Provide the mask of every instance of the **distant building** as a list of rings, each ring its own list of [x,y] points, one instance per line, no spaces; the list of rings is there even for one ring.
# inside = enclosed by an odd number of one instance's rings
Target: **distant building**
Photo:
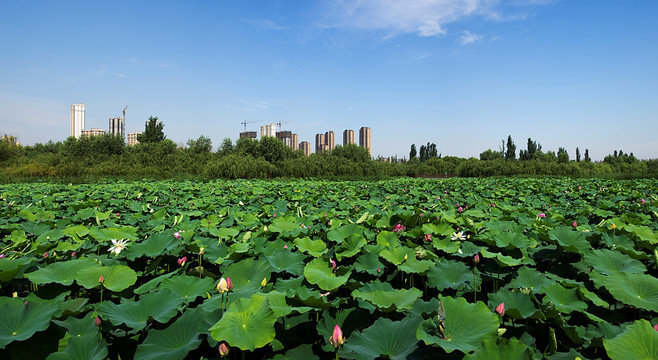
[[[355,142],[355,134],[354,130],[349,129],[345,129],[343,133],[343,146],[356,143]]]
[[[370,155],[371,153],[371,129],[368,127],[361,127],[359,131],[359,146],[366,148],[368,151]]]
[[[82,136],[93,136],[104,135],[106,134],[106,130],[105,129],[95,128],[91,128],[93,129],[86,130],[82,130],[81,135]]]
[[[329,131],[325,133],[325,146],[328,151],[332,151],[335,147],[335,135],[333,131]]]
[[[117,117],[115,118],[110,118],[109,121],[109,134],[115,136],[120,136],[125,139],[125,119],[122,117]]]
[[[299,139],[298,138],[298,134],[292,134],[291,138],[292,146],[292,150],[295,151],[298,149],[298,143]]]
[[[249,131],[245,132],[241,132],[239,137],[242,138],[256,139],[257,137],[257,132],[255,131]]]
[[[140,143],[139,142],[137,139],[137,136],[143,133],[140,131],[137,132],[129,133],[128,136],[128,144],[129,146],[133,146]]]
[[[79,138],[82,134],[85,124],[85,108],[86,108],[85,104],[72,104],[71,107],[70,132],[70,136],[74,136],[75,138]]]
[[[260,133],[261,138],[266,137],[264,136],[276,137],[276,124],[272,123],[272,124],[261,126],[261,135]]]
[[[305,156],[310,156],[311,152],[311,147],[310,143],[306,141],[303,141],[299,143],[299,149],[300,149],[304,152]]]
[[[318,153],[324,150],[325,150],[325,134],[316,134],[315,139],[315,153]]]

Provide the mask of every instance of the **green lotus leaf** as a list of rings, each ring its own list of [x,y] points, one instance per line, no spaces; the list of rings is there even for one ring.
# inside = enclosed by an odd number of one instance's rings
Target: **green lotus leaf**
[[[300,313],[306,313],[312,309],[309,307],[296,307],[288,305],[286,301],[286,294],[275,291],[273,291],[264,295],[266,296],[270,307],[274,313],[277,318],[287,316],[292,313],[296,311]]]
[[[355,235],[360,235],[362,238],[363,231],[363,227],[356,224],[347,224],[334,229],[327,232],[327,239],[337,243],[337,244],[341,244],[344,240],[349,238]]]
[[[625,230],[635,235],[639,240],[646,241],[653,245],[658,243],[658,234],[648,226],[640,226],[631,224],[627,224],[623,226]]]
[[[641,360],[651,360],[658,359],[658,331],[654,330],[648,321],[642,319],[636,321],[631,325],[627,327],[623,333],[611,339],[604,339],[603,343],[608,356],[613,360],[624,360],[628,359]]]
[[[433,317],[425,321],[418,329],[416,333],[417,338],[428,345],[439,345],[447,352],[451,352],[457,350],[467,353],[480,348],[482,342],[486,337],[496,336],[499,325],[499,321],[498,316],[489,309],[484,303],[480,302],[473,304],[469,303],[463,298],[440,297],[445,315],[444,324],[445,331],[442,333],[440,329],[440,325],[437,317]]]
[[[111,266],[98,267],[96,266],[80,270],[75,276],[75,279],[78,284],[88,289],[94,288],[100,286],[99,279],[102,274],[104,278],[103,286],[111,291],[120,292],[133,285],[137,279],[137,274],[130,267],[123,265],[113,265]]]
[[[418,274],[425,273],[429,269],[435,264],[433,261],[427,260],[417,260],[415,256],[414,257],[408,258],[408,260],[399,265],[398,269],[406,273],[413,273]]]
[[[164,279],[166,279],[170,278],[176,274],[174,272],[170,272],[156,277],[150,280],[141,286],[134,290],[135,295],[136,294],[141,294],[149,292],[155,290],[161,284]],[[141,279],[144,280],[144,278]]]
[[[336,259],[341,260],[344,258],[349,258],[359,253],[364,246],[366,245],[367,241],[362,235],[358,234],[354,234],[346,238],[336,250]]]
[[[431,286],[441,290],[448,288],[455,289],[465,284],[471,284],[474,279],[472,270],[468,266],[461,262],[449,260],[449,261],[440,262],[428,270],[427,276],[428,284]]]
[[[177,238],[168,232],[162,232],[149,235],[147,239],[140,242],[136,242],[127,247],[125,251],[127,257],[132,259],[140,256],[157,257],[165,252],[174,248],[180,244],[181,240]]]
[[[349,278],[351,271],[341,276],[332,273],[332,269],[328,262],[321,258],[317,258],[307,263],[304,269],[304,276],[309,283],[314,284],[327,291],[333,290],[345,284]]]
[[[377,269],[380,269],[380,273],[384,271],[384,265],[380,262],[377,253],[367,252],[366,254],[360,255],[357,259],[356,263],[354,265],[354,270],[361,272],[365,272],[371,275],[377,275]]]
[[[239,233],[239,230],[235,228],[231,228],[223,227],[220,228],[216,227],[212,227],[208,229],[208,233],[211,235],[218,237],[220,240],[225,239],[232,239],[236,237]]]
[[[212,279],[207,277],[202,278],[184,275],[177,275],[163,280],[160,289],[169,289],[175,294],[185,299],[185,302],[190,302],[196,300],[197,297],[204,296],[206,292],[211,292],[214,288],[214,283]]]
[[[562,226],[549,230],[549,238],[555,241],[566,250],[571,252],[583,254],[591,250],[591,246],[587,239],[587,234],[580,231],[575,231],[571,228]]]
[[[108,352],[105,341],[99,338],[98,332],[93,334],[87,334],[76,336],[70,336],[66,347],[64,351],[50,354],[47,358],[47,360],[101,360],[106,359]]]
[[[132,242],[138,239],[136,228],[129,226],[125,226],[118,228],[102,228],[94,227],[90,228],[89,233],[90,236],[100,242],[109,243],[113,239],[119,240],[120,239],[126,239]]]
[[[294,242],[298,249],[314,257],[318,257],[322,255],[327,252],[327,250],[325,242],[321,240],[311,240],[308,236],[301,238],[295,238]]]
[[[266,298],[260,294],[255,294],[249,299],[242,298],[231,304],[220,320],[210,328],[212,338],[218,341],[226,341],[230,346],[252,351],[268,344],[274,340],[275,334],[274,324],[277,318],[270,308]]]
[[[518,259],[511,256],[504,255],[500,253],[488,251],[488,250],[483,248],[480,252],[484,258],[493,258],[499,266],[504,267],[510,267],[519,265],[525,263],[531,262],[525,257]]]
[[[550,300],[554,305],[557,310],[563,313],[570,313],[574,311],[581,312],[587,308],[587,304],[579,299],[577,289],[568,289],[557,283],[555,283],[542,288],[545,295],[543,301],[546,305]]]
[[[157,330],[151,329],[143,343],[138,346],[134,358],[136,360],[148,360],[155,359],[170,360],[185,359],[190,351],[196,349],[201,343],[199,329],[199,325],[207,314],[202,309],[197,308],[193,309],[189,309],[179,318],[166,328],[162,330]]]
[[[263,259],[255,260],[252,257],[232,264],[228,267],[222,277],[230,277],[234,287],[232,292],[243,294],[241,296],[248,296],[261,290],[261,282],[265,279],[269,280],[271,278],[272,268],[267,260]]]
[[[400,321],[395,321],[385,318],[380,318],[375,321],[373,325],[359,332],[353,332],[347,340],[339,354],[343,351],[347,353],[353,353],[357,360],[364,359],[373,359],[383,357],[390,359],[406,359],[409,354],[416,350],[418,341],[415,336],[416,330],[422,322],[422,318],[414,316],[412,317],[406,317]]]
[[[444,223],[436,224],[429,223],[427,224],[423,224],[422,227],[423,234],[427,234],[438,235],[437,237],[449,236],[453,234],[454,230],[452,226],[448,223]]]
[[[407,259],[415,257],[415,250],[404,246],[401,246],[390,249],[386,249],[382,250],[379,254],[380,257],[395,265],[399,265],[406,261]]]
[[[604,275],[608,275],[619,272],[626,273],[643,273],[646,271],[646,267],[639,261],[634,259],[629,256],[616,251],[605,249],[601,249],[599,250],[594,250],[584,255],[583,258],[585,264],[592,267],[597,272]]]
[[[389,231],[381,231],[377,236],[377,244],[384,247],[389,248],[396,248],[400,246],[400,242],[396,234],[396,233]]]
[[[300,276],[303,272],[305,256],[299,252],[290,251],[289,249],[280,249],[271,255],[265,256],[265,257],[273,268],[273,271],[279,273],[285,271],[294,275]]]
[[[18,298],[0,297],[0,329],[0,349],[4,349],[6,345],[14,341],[19,341],[26,340],[39,331],[45,330],[49,326],[52,316],[60,309],[52,303],[44,302],[29,302],[25,303],[22,299]]]
[[[531,299],[529,295],[517,292],[512,292],[505,290],[499,290],[497,293],[489,294],[489,304],[490,308],[494,308],[501,303],[505,303],[505,315],[515,319],[526,319],[534,316],[538,311]]]
[[[544,287],[554,283],[554,281],[547,279],[545,275],[539,272],[535,269],[523,266],[517,269],[517,275],[508,285],[509,288],[517,288],[528,289],[536,294],[541,292]]]
[[[64,237],[64,233],[62,229],[52,229],[43,233],[37,237],[37,241],[40,243],[56,242],[60,240],[60,239]]]
[[[656,312],[658,311],[658,279],[650,275],[642,274],[636,274],[616,273],[605,278],[604,283],[605,287],[615,299],[629,305]]]
[[[97,261],[87,258],[81,258],[77,259],[64,261],[59,261],[48,265],[33,272],[24,275],[35,284],[57,283],[62,284],[67,286],[72,284],[78,271],[92,267],[96,267],[100,268],[101,266]]]
[[[533,248],[537,246],[537,242],[520,232],[504,231],[496,233],[493,237],[495,240],[496,244],[499,248],[512,249],[522,249]]]
[[[386,312],[403,309],[411,309],[415,301],[422,296],[422,292],[418,289],[414,288],[408,289],[395,289],[388,283],[384,283],[377,281],[366,284],[360,288],[352,292],[352,297],[368,301],[382,310]]]
[[[461,246],[461,242],[452,240],[448,237],[440,239],[438,238],[433,239],[432,243],[432,247],[437,250],[440,250],[444,252],[449,254],[453,254],[458,252]]]
[[[290,216],[283,217],[277,218],[272,221],[272,224],[268,227],[269,231],[278,233],[291,232],[300,228],[300,225],[295,218]]]
[[[141,295],[139,301],[125,301],[117,305],[110,301],[105,301],[97,305],[96,309],[103,319],[108,319],[115,325],[125,324],[134,330],[141,330],[146,326],[149,319],[153,319],[160,323],[166,323],[178,313],[178,307],[183,304],[184,299],[167,290],[151,293]]]
[[[0,282],[7,282],[14,278],[18,274],[22,271],[26,270],[35,259],[30,257],[22,257],[15,259],[11,259],[7,257],[0,259]]]
[[[481,348],[476,351],[472,354],[467,354],[462,360],[532,360],[533,358],[531,349],[526,345],[515,339],[508,340],[506,339],[500,339],[497,341],[494,339],[484,339]]]
[[[80,319],[73,317],[69,317],[62,321],[58,320],[53,320],[54,323],[66,329],[69,334],[74,337],[86,335],[96,333],[98,333],[98,326],[95,325],[95,316],[86,316]]]

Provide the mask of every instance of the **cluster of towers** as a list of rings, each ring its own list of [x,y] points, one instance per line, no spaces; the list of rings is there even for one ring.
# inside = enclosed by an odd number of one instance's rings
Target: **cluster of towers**
[[[106,133],[106,129],[98,128],[85,129],[85,117],[86,105],[81,103],[71,105],[70,136],[77,138],[84,136],[90,136],[103,135],[107,133],[111,135],[125,138],[126,134],[125,127],[125,112],[127,105],[123,110],[123,116],[119,117],[114,117],[109,119],[109,128]],[[128,144],[133,145],[137,143],[136,136],[142,132],[128,133]]]

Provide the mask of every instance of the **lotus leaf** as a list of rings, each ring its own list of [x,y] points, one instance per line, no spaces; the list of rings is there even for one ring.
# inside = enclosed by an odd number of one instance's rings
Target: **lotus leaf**
[[[319,257],[307,263],[304,269],[304,275],[308,282],[316,285],[325,290],[333,290],[343,285],[348,279],[352,271],[350,271],[343,275],[337,275],[332,273],[332,269],[328,262]]]
[[[105,301],[97,305],[97,310],[103,319],[108,319],[115,325],[125,324],[134,330],[141,330],[146,326],[149,319],[153,319],[158,322],[165,324],[178,313],[178,307],[183,304],[184,299],[168,290],[165,290],[153,293],[143,294],[138,301],[125,301],[120,304],[115,304],[110,301]]]
[[[384,356],[390,359],[404,359],[417,348],[416,330],[422,322],[422,318],[413,316],[415,317],[407,317],[400,321],[392,321],[391,319],[381,318],[377,319],[374,324],[360,332],[354,332],[347,340],[343,348],[346,353],[354,353],[357,359],[372,359]]]
[[[587,308],[587,304],[579,299],[576,289],[568,289],[559,284],[555,283],[542,288],[545,295],[543,302],[545,303],[552,302],[557,310],[563,313],[570,313],[573,311],[582,311]]]
[[[354,298],[366,300],[376,306],[383,311],[388,312],[395,310],[406,309],[411,309],[415,301],[422,295],[421,291],[415,288],[409,289],[395,289],[388,283],[384,283],[377,281],[366,284],[360,288],[351,292]]]
[[[163,280],[160,288],[161,290],[168,289],[178,296],[185,299],[186,302],[191,302],[200,296],[204,296],[206,292],[211,292],[214,288],[213,280],[207,277],[202,278],[184,275],[178,275]]]
[[[658,311],[658,279],[650,275],[642,274],[636,274],[616,273],[605,278],[604,285],[615,299],[629,305],[652,311]]]
[[[438,289],[442,290],[447,288],[452,289],[456,289],[465,284],[471,284],[474,279],[472,270],[466,265],[460,262],[450,260],[448,261],[437,263],[434,267],[430,268],[427,275],[429,285]]]
[[[230,346],[237,347],[243,350],[254,350],[270,343],[275,337],[274,323],[276,322],[276,317],[270,308],[266,298],[262,295],[256,294],[248,299],[239,299],[234,303],[232,303],[219,321],[210,328],[212,338],[218,341],[226,341]]]
[[[95,260],[87,258],[80,258],[66,261],[61,261],[51,264],[25,275],[31,281],[36,284],[57,283],[65,285],[71,285],[73,282],[78,271],[91,267],[101,267]]]
[[[604,339],[603,343],[609,357],[613,360],[624,360],[628,359],[641,360],[651,360],[658,359],[658,331],[654,330],[649,322],[645,320],[637,320],[631,325],[621,334],[611,339]]]
[[[51,303],[47,302],[29,302],[25,303],[22,299],[18,298],[0,297],[0,327],[0,349],[4,349],[6,345],[13,341],[20,341],[28,339],[35,333],[46,329],[49,325],[52,317],[59,309]]]
[[[139,360],[161,359],[168,360],[185,359],[190,351],[196,349],[201,343],[200,334],[198,330],[199,326],[206,314],[202,309],[189,309],[179,318],[166,328],[162,330],[151,330],[142,344],[137,347],[134,359]]]
[[[95,266],[87,268],[81,270],[75,275],[75,279],[78,284],[88,289],[94,288],[101,285],[99,281],[100,276],[104,276],[104,281],[102,285],[106,288],[112,291],[118,292],[122,291],[136,283],[137,277],[136,272],[129,267],[124,265],[113,265],[111,266]]]

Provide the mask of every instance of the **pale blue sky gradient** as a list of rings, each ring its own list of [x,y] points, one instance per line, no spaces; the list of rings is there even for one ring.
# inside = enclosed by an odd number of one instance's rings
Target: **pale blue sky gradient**
[[[573,160],[576,147],[587,148],[595,161],[620,148],[641,158],[658,158],[658,1],[648,1],[508,0],[420,0],[294,1],[2,1],[0,12],[0,132],[16,135],[23,144],[65,140],[69,133],[70,104],[86,103],[86,128],[108,128],[108,118],[118,116],[127,104],[127,132],[143,130],[145,120],[152,114],[164,122],[166,136],[179,144],[205,134],[218,146],[225,137],[236,139],[244,121],[262,121],[248,125],[248,130],[258,130],[263,124],[290,121],[283,126],[313,144],[315,133],[333,130],[340,144],[344,128],[372,127],[373,155],[408,157],[409,145],[433,142],[444,156],[476,157],[487,148],[496,149],[509,134],[521,150],[530,136],[548,150],[565,147]]]

